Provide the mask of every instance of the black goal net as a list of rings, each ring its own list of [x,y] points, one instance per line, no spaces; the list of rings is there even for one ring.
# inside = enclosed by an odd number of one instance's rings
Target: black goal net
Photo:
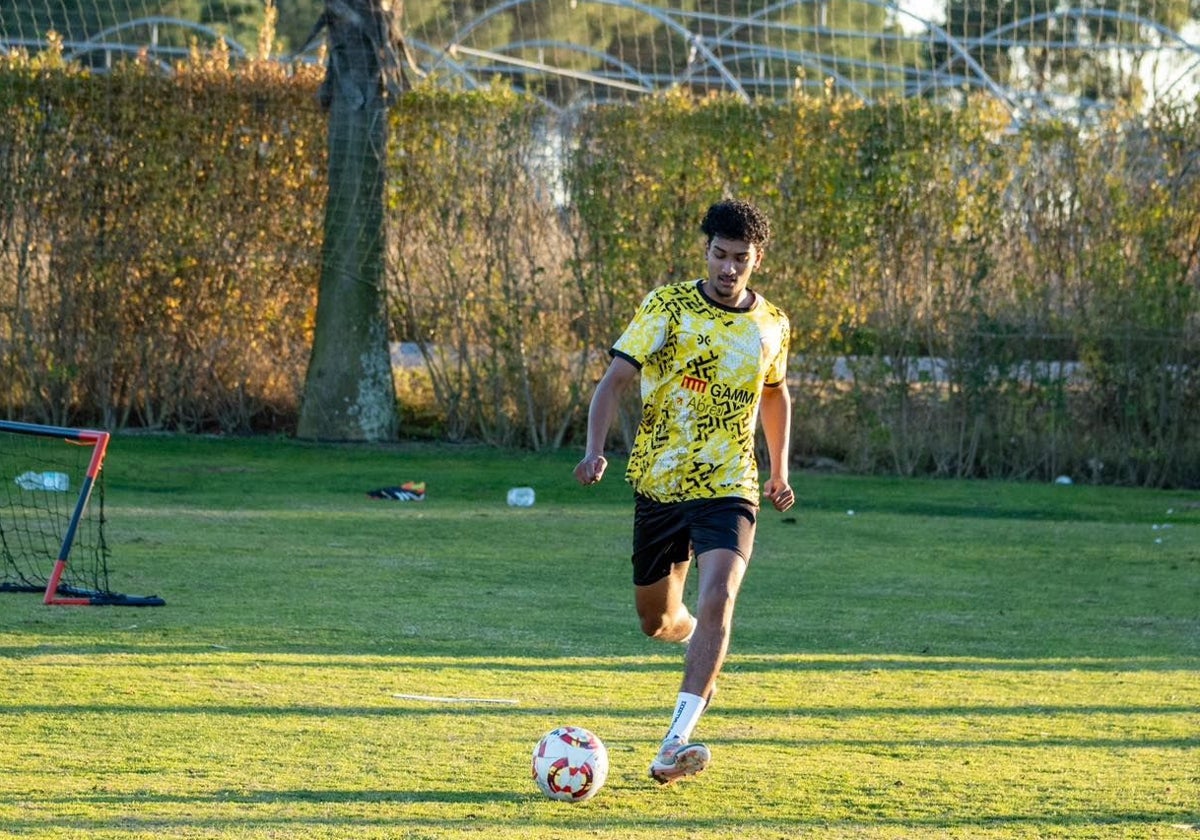
[[[114,592],[109,585],[109,549],[105,536],[103,466],[109,435],[105,432],[0,421],[0,592],[42,592],[46,604],[156,606],[164,602],[156,596],[137,596]]]

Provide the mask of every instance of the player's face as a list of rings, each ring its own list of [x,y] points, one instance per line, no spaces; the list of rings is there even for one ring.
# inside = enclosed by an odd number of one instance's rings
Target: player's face
[[[706,251],[708,277],[704,285],[705,292],[713,299],[728,306],[746,306],[749,302],[747,288],[750,277],[761,261],[762,253],[757,246],[744,240],[728,239],[718,236],[709,241]]]

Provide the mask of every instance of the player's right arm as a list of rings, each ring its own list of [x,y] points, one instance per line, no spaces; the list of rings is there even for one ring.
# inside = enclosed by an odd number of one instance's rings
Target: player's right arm
[[[609,430],[618,413],[622,395],[639,374],[638,367],[618,354],[612,360],[607,370],[597,386],[589,406],[586,453],[574,470],[574,475],[581,484],[590,485],[600,481],[607,466],[607,461],[603,454]]]

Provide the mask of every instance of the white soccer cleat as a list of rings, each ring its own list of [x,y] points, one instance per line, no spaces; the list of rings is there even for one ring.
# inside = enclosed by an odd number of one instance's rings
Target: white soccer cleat
[[[661,785],[668,785],[680,779],[698,774],[708,766],[711,756],[709,749],[704,744],[688,744],[679,737],[665,740],[658,754],[650,766],[649,775]]]

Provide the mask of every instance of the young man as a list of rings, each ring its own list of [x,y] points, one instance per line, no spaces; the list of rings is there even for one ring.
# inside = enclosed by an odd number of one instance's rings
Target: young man
[[[754,447],[756,422],[760,416],[771,468],[760,494],[783,512],[795,503],[788,477],[791,401],[785,378],[790,326],[786,316],[747,285],[760,263],[771,232],[768,218],[747,202],[726,200],[710,206],[702,222],[708,275],[703,279],[666,285],[652,290],[610,352],[612,362],[594,392],[589,411],[586,453],[573,474],[585,486],[600,481],[606,469],[605,442],[624,390],[640,376],[643,411],[625,476],[635,490],[633,569],[636,607],[644,634],[655,639],[688,644],[682,684],[666,736],[649,774],[662,785],[701,772],[710,762],[710,750],[689,740],[712,695],[728,649],[735,599],[752,553],[760,491]],[[684,586],[694,553],[700,579],[695,617],[683,603]]]

